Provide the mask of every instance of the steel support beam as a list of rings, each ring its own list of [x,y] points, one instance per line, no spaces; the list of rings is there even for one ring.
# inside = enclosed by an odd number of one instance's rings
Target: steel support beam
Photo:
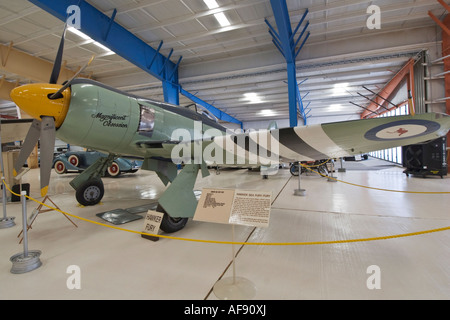
[[[0,56],[1,60],[0,67],[0,71],[16,74],[24,77],[33,81],[42,82],[48,82],[54,64],[52,63],[19,50],[10,45],[6,46],[0,44]],[[71,78],[76,73],[66,68],[61,68],[60,77],[58,83],[60,83]]]
[[[206,102],[194,95],[188,92],[181,88],[180,93],[195,103],[200,105],[205,108],[209,111],[217,118],[220,120],[224,121],[239,124],[243,129],[243,123],[235,118],[220,110],[210,104]]]
[[[302,117],[305,115],[297,83],[296,74],[296,58],[304,44],[308,38],[309,34],[305,38],[300,49],[296,50],[296,46],[304,34],[309,24],[309,23],[306,24],[297,40],[295,42],[295,36],[308,13],[307,9],[302,18],[295,29],[295,32],[292,31],[291,23],[287,6],[286,0],[270,0],[278,31],[277,33],[267,20],[265,21],[269,26],[272,35],[274,39],[274,43],[283,55],[286,61],[287,67],[288,89],[289,104],[290,126],[294,127],[298,126],[298,110]],[[304,116],[304,123],[305,125],[307,120]]]
[[[297,105],[297,99],[299,98],[296,74],[296,67],[295,62],[290,62],[292,63],[287,63],[288,88],[289,106],[289,110],[290,126],[295,128],[298,124]]]
[[[65,22],[68,16],[67,12],[67,8],[72,5],[80,6],[80,30],[94,40],[100,43],[156,78],[163,82],[164,94],[168,101],[175,104],[179,104],[178,75],[178,71],[175,64],[150,46],[114,21],[114,17],[108,17],[85,1],[81,0],[28,0],[31,2],[61,20]],[[154,61],[149,67],[149,61],[153,60]],[[173,79],[168,79],[171,74]]]
[[[395,91],[405,79],[410,79],[410,75],[414,72],[413,68],[415,63],[414,59],[410,59],[403,67],[389,82],[379,93],[371,102],[366,111],[361,114],[362,119],[370,117],[375,117],[375,113],[379,111],[380,108],[383,108],[389,111],[387,107],[388,103],[388,100]],[[379,113],[383,114],[384,112]]]

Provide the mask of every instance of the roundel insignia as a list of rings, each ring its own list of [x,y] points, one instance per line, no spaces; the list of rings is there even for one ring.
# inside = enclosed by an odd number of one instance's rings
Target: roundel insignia
[[[426,135],[440,129],[440,124],[436,122],[426,120],[414,119],[410,119],[408,120],[403,120],[391,122],[374,128],[370,130],[365,134],[365,138],[369,140],[376,141],[380,141],[401,140]]]

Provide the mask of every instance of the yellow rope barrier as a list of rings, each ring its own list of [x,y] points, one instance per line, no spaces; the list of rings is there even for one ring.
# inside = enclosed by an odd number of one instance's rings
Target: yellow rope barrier
[[[302,166],[304,166],[306,168],[312,168],[319,167],[326,164],[332,160],[331,158],[329,159],[324,161],[324,162],[314,165],[310,165],[302,164]]]
[[[365,186],[354,183],[349,182],[340,180],[336,178],[325,175],[317,171],[313,170],[308,166],[304,165],[300,163],[301,166],[311,171],[329,179],[335,180],[335,181],[350,185],[367,189],[376,190],[381,191],[398,193],[415,194],[429,194],[427,195],[436,194],[450,194],[450,192],[427,192],[411,191],[397,190],[393,190],[381,188]]]
[[[357,239],[328,241],[304,242],[278,243],[262,243],[242,242],[224,241],[206,240],[185,238],[162,235],[150,234],[142,232],[123,228],[109,225],[74,215],[61,210],[57,208],[54,208],[29,196],[25,195],[25,197],[37,203],[55,211],[59,212],[74,218],[87,222],[117,230],[138,234],[151,236],[168,239],[200,243],[219,244],[249,245],[256,246],[305,246],[316,245],[339,244],[361,242],[375,241],[392,239],[429,234],[450,230],[450,227],[447,227],[424,231],[388,236],[377,237]],[[4,186],[13,194],[19,196],[19,194],[13,192],[3,179]]]

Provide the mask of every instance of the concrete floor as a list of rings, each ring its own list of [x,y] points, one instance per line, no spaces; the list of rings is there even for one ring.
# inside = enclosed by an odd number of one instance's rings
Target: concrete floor
[[[46,212],[39,215],[28,234],[28,246],[30,250],[41,250],[42,267],[24,274],[12,274],[10,257],[24,250],[17,237],[22,228],[21,203],[7,203],[7,216],[16,217],[16,226],[0,230],[0,299],[217,299],[211,288],[220,278],[232,275],[231,261],[232,247],[228,244],[212,244],[163,239],[153,242],[133,233],[117,230],[75,219],[77,229],[59,212]],[[293,246],[248,245],[236,247],[236,275],[252,281],[257,289],[255,299],[450,299],[450,230],[425,235],[366,242]],[[365,189],[341,183],[328,182],[326,178],[313,175],[302,175],[301,183],[306,192],[304,197],[293,196],[293,192],[298,186],[298,178],[294,177],[285,169],[264,181],[258,173],[245,170],[222,170],[218,176],[211,170],[211,176],[197,181],[196,188],[213,187],[273,191],[273,201],[269,228],[265,229],[240,226],[235,227],[235,241],[256,243],[315,242],[368,238],[408,233],[450,226],[450,196],[396,193]],[[109,210],[134,207],[156,201],[165,188],[153,172],[140,171],[134,174],[125,174],[117,178],[104,178],[105,196],[101,204],[93,207],[79,207],[74,197],[74,192],[68,183],[76,174],[59,175],[52,173],[49,196],[62,210],[81,217],[111,225],[95,215]],[[399,190],[426,191],[450,191],[450,178],[407,178],[400,168],[373,160],[354,165],[345,173],[335,173],[339,179],[367,186]],[[231,241],[231,226],[190,220],[186,227],[173,236],[185,238],[225,241]],[[67,281],[71,274],[66,271],[73,264],[80,268],[81,289],[68,289]],[[31,184],[31,195],[39,199],[38,170],[31,170],[23,180]],[[372,274],[367,268],[374,265],[379,266],[380,289],[369,289],[367,283]],[[142,218],[119,226],[131,230],[142,231],[143,223]],[[28,201],[28,215],[39,205]]]

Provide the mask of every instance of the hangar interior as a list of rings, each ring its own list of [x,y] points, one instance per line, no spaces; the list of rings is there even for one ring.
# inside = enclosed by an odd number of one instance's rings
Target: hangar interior
[[[185,106],[196,103],[229,129],[266,129],[274,119],[279,127],[301,126],[409,113],[412,100],[417,113],[450,113],[447,92],[447,82],[448,4],[435,0],[368,1],[256,0],[120,0],[56,1],[42,0],[7,0],[0,3],[0,46],[1,52],[0,113],[3,120],[27,118],[10,99],[10,91],[21,84],[48,82],[65,24],[66,7],[80,5],[81,25],[66,31],[62,67],[57,83],[67,81],[95,55],[94,60],[80,75],[131,94]],[[265,191],[272,193],[269,227],[236,226],[234,239],[241,244],[211,243],[207,241],[228,242],[232,240],[232,227],[226,224],[191,221],[171,239],[148,240],[135,233],[112,228],[97,214],[121,208],[154,205],[167,188],[154,172],[141,170],[114,178],[104,178],[105,196],[99,205],[82,207],[75,201],[75,190],[68,184],[78,173],[57,174],[52,170],[48,196],[61,210],[90,221],[69,217],[60,212],[39,213],[28,233],[28,248],[41,251],[41,267],[23,274],[12,274],[10,257],[21,251],[22,204],[7,200],[6,214],[15,218],[16,226],[0,229],[0,299],[218,299],[212,287],[221,279],[236,274],[251,281],[256,287],[255,299],[446,299],[450,298],[449,191],[448,177],[408,177],[403,173],[401,148],[372,153],[367,161],[343,161],[344,172],[336,170],[330,174],[338,179],[337,184],[313,172],[292,176],[288,164],[264,180],[259,172],[245,168],[210,170],[211,176],[197,179],[194,189],[213,188]],[[30,169],[21,179],[30,185],[29,196],[41,201],[39,169],[29,164]],[[81,288],[69,288],[70,266],[79,266]],[[143,220],[138,218],[119,227],[141,233]],[[380,287],[371,287],[372,266],[377,266]],[[30,215],[40,205],[29,200],[26,208]],[[303,197],[293,194],[300,184],[307,191]],[[368,239],[373,241],[339,242],[339,240]]]

